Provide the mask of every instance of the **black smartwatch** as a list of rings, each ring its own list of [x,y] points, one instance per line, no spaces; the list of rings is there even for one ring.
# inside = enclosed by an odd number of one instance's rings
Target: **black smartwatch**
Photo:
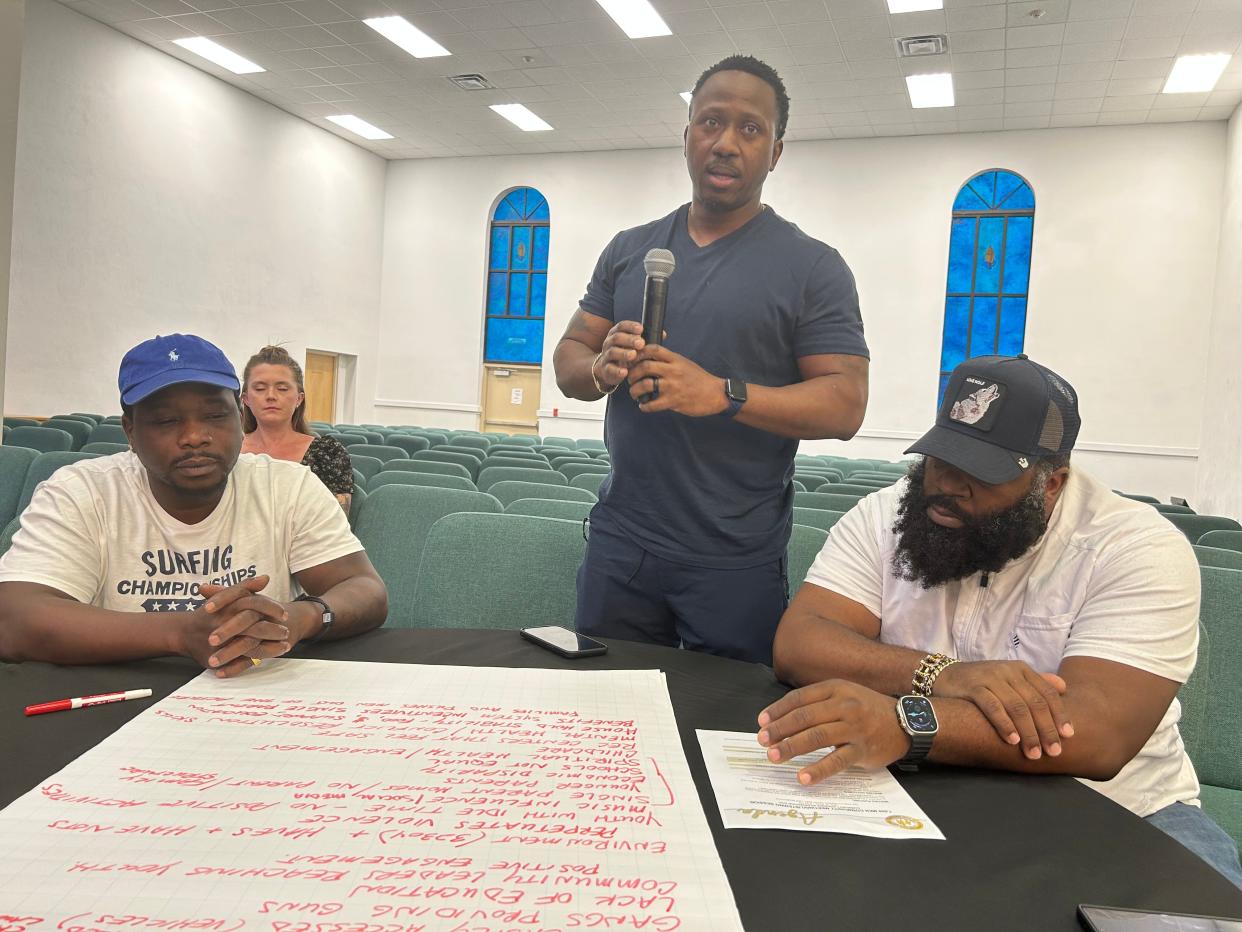
[[[739,379],[727,378],[725,382],[725,392],[729,402],[728,407],[720,414],[727,418],[733,418],[741,409],[748,399],[747,386],[745,382]]]
[[[900,727],[911,738],[911,746],[906,755],[897,762],[898,769],[908,772],[917,771],[919,763],[926,758],[932,746],[934,738],[938,731],[938,723],[933,706],[929,698],[918,695],[907,695],[897,698],[896,713]]]
[[[334,620],[333,612],[325,601],[316,596],[304,594],[297,597],[294,601],[303,602],[311,602],[316,604],[322,609],[322,627],[316,634],[309,638],[304,638],[301,643],[310,643],[319,640],[330,630]]]

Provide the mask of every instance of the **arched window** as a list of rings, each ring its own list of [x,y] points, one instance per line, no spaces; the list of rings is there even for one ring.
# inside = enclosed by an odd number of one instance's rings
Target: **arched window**
[[[486,306],[485,362],[540,364],[542,359],[550,226],[549,207],[543,195],[535,188],[523,187],[512,190],[501,199],[494,211],[490,227],[489,263]]]
[[[965,359],[986,355],[1016,355],[1023,352],[1035,206],[1033,191],[1027,181],[1011,171],[991,170],[974,175],[959,191],[953,205],[939,382],[938,405],[942,399],[950,372]]]

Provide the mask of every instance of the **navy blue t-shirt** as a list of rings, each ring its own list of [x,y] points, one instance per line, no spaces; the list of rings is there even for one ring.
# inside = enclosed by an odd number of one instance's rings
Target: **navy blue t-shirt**
[[[719,378],[738,378],[752,385],[780,387],[801,381],[798,358],[818,354],[868,355],[853,276],[840,254],[767,209],[734,232],[701,248],[688,236],[688,204],[662,219],[618,234],[602,252],[580,308],[612,321],[641,320],[645,277],[643,259],[650,248],[668,248],[676,258],[676,269],[669,281],[664,344]],[[668,560],[715,568],[751,567],[783,557],[791,529],[793,458],[799,443],[721,416],[690,417],[671,412],[642,414],[624,384],[608,398],[604,437],[611,456],[612,472],[601,488],[599,510],[645,548]]]

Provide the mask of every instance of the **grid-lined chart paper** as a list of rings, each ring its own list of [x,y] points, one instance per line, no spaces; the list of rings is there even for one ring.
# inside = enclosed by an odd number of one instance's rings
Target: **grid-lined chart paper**
[[[566,671],[281,660],[229,681],[202,674],[0,813],[0,916],[31,932],[137,929],[290,932],[385,932],[585,929],[740,930],[742,925],[683,754],[663,674],[658,671]]]

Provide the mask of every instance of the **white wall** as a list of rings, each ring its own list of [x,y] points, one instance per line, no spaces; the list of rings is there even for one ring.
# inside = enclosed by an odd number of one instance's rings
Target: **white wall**
[[[1242,108],[1238,109],[1228,124],[1228,142],[1214,308],[1208,333],[1210,353],[1206,369],[1206,387],[1202,410],[1202,438],[1197,490],[1193,503],[1200,512],[1226,515],[1242,520],[1242,351]]]
[[[264,342],[285,340],[296,357],[309,347],[358,355],[358,395],[369,403],[374,393],[385,161],[206,74],[50,0],[30,0],[26,20],[20,110],[5,407],[9,413],[50,414],[72,410],[119,412],[115,372],[125,349],[160,332],[193,331],[218,343],[239,365]]]
[[[0,362],[3,358],[7,332],[11,245],[11,227],[17,139],[17,130],[25,4],[25,0],[0,0]],[[4,405],[3,380],[0,376],[0,411]]]
[[[1194,489],[1224,166],[1225,123],[1202,123],[819,142],[791,143],[765,190],[765,201],[807,231],[839,248],[856,273],[872,355],[871,400],[863,432],[851,444],[805,444],[804,449],[895,458],[933,419],[952,197],[966,177],[993,166],[1023,173],[1033,184],[1038,203],[1026,351],[1064,374],[1081,393],[1084,421],[1078,460],[1120,488],[1183,495]],[[554,385],[550,354],[581,294],[599,253],[614,232],[664,214],[688,198],[689,186],[679,149],[564,155],[392,162],[388,169],[378,399],[415,406],[377,406],[378,420],[471,427],[477,423],[487,217],[497,195],[513,185],[532,184],[549,198],[552,226],[542,407],[561,416],[541,419],[542,433],[598,437],[603,405],[565,400]]]

